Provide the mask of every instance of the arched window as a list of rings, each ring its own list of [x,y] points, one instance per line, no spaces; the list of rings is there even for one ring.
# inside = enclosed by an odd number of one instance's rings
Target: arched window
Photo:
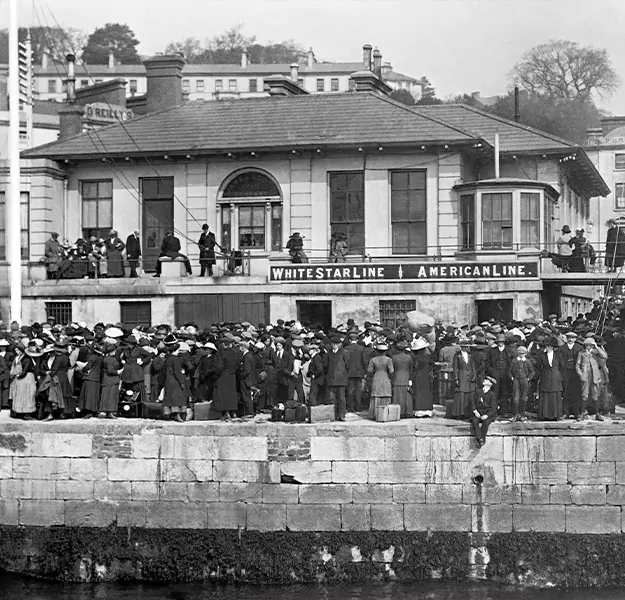
[[[233,174],[224,181],[218,200],[218,207],[221,212],[221,243],[225,247],[241,250],[280,251],[282,247],[282,197],[279,185],[269,174],[258,169],[247,169]]]

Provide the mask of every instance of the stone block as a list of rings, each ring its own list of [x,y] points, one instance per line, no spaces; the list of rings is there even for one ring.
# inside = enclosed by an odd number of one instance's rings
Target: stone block
[[[203,460],[199,459],[195,460],[186,460],[186,467],[193,473],[195,478],[193,481],[204,482],[208,482],[213,481],[213,460]]]
[[[30,448],[32,440],[32,433],[0,433],[0,457],[27,456],[31,456]]]
[[[404,504],[388,504],[378,505],[374,504],[370,506],[371,526],[371,530],[386,531],[400,531],[404,530]]]
[[[161,458],[174,458],[182,460],[193,459],[263,461],[268,459],[267,437],[257,437],[235,436],[230,437],[184,436],[175,436],[173,448],[173,456],[168,456],[170,449],[161,447]]]
[[[352,502],[355,504],[380,504],[393,502],[393,487],[389,484],[364,484],[360,485],[356,484],[352,486]]]
[[[46,527],[65,524],[65,502],[57,500],[19,500],[18,505],[19,525],[28,526],[39,526]]]
[[[263,485],[259,483],[249,483],[251,484],[242,483],[222,482],[220,485],[220,502],[237,502],[258,503],[262,503],[262,493]]]
[[[369,462],[369,483],[389,483],[393,484],[402,483],[424,483],[428,480],[426,474],[429,464],[421,462],[390,462],[380,461],[378,462]]]
[[[574,505],[601,505],[606,504],[606,485],[573,485],[571,488],[571,500]]]
[[[185,502],[188,498],[188,484],[185,482],[161,482],[158,484],[159,488],[159,500],[166,502]]]
[[[79,458],[91,458],[92,454],[92,444],[93,436],[89,434],[69,433],[54,433],[38,432],[32,439],[30,447],[30,455],[34,457],[51,457],[60,458],[64,457]]]
[[[122,459],[112,458],[108,460],[108,479],[111,481],[156,481],[160,479],[159,461],[152,459]]]
[[[2,499],[0,502],[0,525],[7,526],[17,526],[19,522],[18,500],[12,499]]]
[[[17,479],[33,479],[58,480],[69,479],[69,469],[70,463],[68,458],[18,457],[12,459],[0,459],[0,475],[2,471],[2,460],[13,460],[13,477]]]
[[[421,462],[444,461],[448,461],[451,459],[450,436],[445,436],[441,437],[415,437],[416,460]]]
[[[286,531],[286,504],[247,504],[247,530],[255,530],[263,532],[276,531]]]
[[[471,525],[471,506],[455,504],[451,505],[437,504],[404,504],[404,526],[407,531],[470,531]]]
[[[107,478],[107,461],[104,459],[91,459],[79,458],[77,459],[70,459],[69,463],[70,469],[70,479],[82,481],[100,481]]]
[[[535,462],[542,461],[544,457],[543,436],[507,436],[503,438],[503,460],[508,463],[525,464],[530,464]]]
[[[472,532],[497,533],[507,533],[512,531],[513,521],[513,506],[509,504],[502,504],[498,505],[472,505]]]
[[[556,486],[542,485],[521,485],[522,504],[534,505],[551,504],[551,488]]]
[[[542,460],[552,462],[587,462],[594,461],[597,453],[597,445],[595,437],[585,436],[574,436],[570,437],[543,437],[544,456]]]
[[[392,501],[395,503],[403,503],[416,504],[425,503],[426,499],[426,484],[396,484],[391,486],[392,490]]]
[[[147,507],[145,502],[125,501],[117,502],[117,527],[130,527],[145,528],[146,526],[147,514]]]
[[[32,499],[33,495],[33,480],[23,479],[0,479],[0,498],[7,499]],[[51,481],[50,483],[54,484],[55,482]]]
[[[426,490],[426,503],[433,504],[447,504],[462,503],[462,491],[463,486],[460,484],[452,484],[448,485],[438,484],[428,484],[425,486]]]
[[[160,485],[156,482],[131,482],[131,499],[134,501],[155,501],[160,499]]]
[[[618,484],[625,484],[625,462],[617,462],[615,463],[616,467],[616,478],[615,482]]]
[[[266,484],[262,486],[262,502],[265,504],[297,504],[299,501],[299,490],[297,485],[275,484]]]
[[[298,482],[302,484],[325,483],[332,483],[332,463],[328,461],[322,461],[310,462],[289,462],[280,464],[281,474],[294,478]]]
[[[513,506],[513,525],[514,531],[525,532],[523,531],[546,532],[560,532],[565,531],[565,507],[560,505],[539,506],[519,505]]]
[[[92,501],[67,501],[65,504],[65,523],[67,527],[108,527],[115,524],[117,519],[117,506],[115,502]]]
[[[553,485],[560,485],[567,484],[568,480],[568,476],[567,463],[543,462],[528,463],[530,464],[518,463],[514,463],[506,466],[506,481],[512,484]]]
[[[597,460],[600,461],[617,461],[615,462],[625,461],[625,436],[604,436],[596,438],[597,452]]]
[[[150,458],[154,459],[161,458],[174,458],[174,440],[176,436],[170,435],[161,435],[155,430],[146,430],[140,435],[133,435],[131,445],[133,458]]]
[[[245,529],[247,526],[247,505],[240,503],[226,503],[220,502],[218,503],[209,503],[206,505],[207,509],[207,529]]]
[[[341,531],[371,531],[371,517],[369,505],[361,504],[345,504],[341,506]]]
[[[416,440],[414,436],[403,436],[405,437],[390,438],[384,439],[384,459],[387,461],[414,461],[417,459],[416,444]]]
[[[206,529],[207,523],[207,504],[194,502],[184,503],[180,503],[175,506],[165,502],[146,502],[146,509],[147,513],[146,522],[146,528],[167,529]]]
[[[615,463],[611,462],[581,462],[577,463],[572,463],[568,465],[568,482],[574,485],[596,484],[612,484],[616,483]]]
[[[191,482],[187,484],[187,495],[190,502],[219,502],[219,483],[215,482]]]
[[[622,506],[625,505],[625,485],[616,485],[612,486],[608,486],[608,489],[606,499],[606,503],[610,505],[618,505]]]
[[[339,505],[319,505],[315,504],[303,505],[299,504],[297,505],[287,505],[287,529],[290,531],[341,531],[341,509]]]
[[[572,504],[571,493],[572,485],[551,485],[550,488],[550,504],[563,504],[565,505]]]
[[[368,462],[336,461],[332,463],[332,483],[367,483],[368,479]]]
[[[314,485],[303,485],[299,486],[299,500],[300,504],[347,504],[352,502],[352,486],[348,484],[316,484]]]
[[[361,461],[384,460],[384,439],[377,437],[353,437],[343,436],[341,437],[313,437],[311,440],[311,457],[312,461]]]
[[[55,483],[55,495],[58,500],[94,500],[94,481],[80,481],[68,480],[66,481],[59,481]]]
[[[488,436],[486,445],[478,449],[472,436],[454,436],[450,438],[450,461],[471,461],[475,460],[484,461],[494,460],[503,461],[503,437]]]
[[[131,482],[127,481],[96,481],[93,485],[93,499],[100,501],[107,501],[130,500],[132,496],[131,491]]]
[[[614,506],[566,506],[566,533],[591,534],[606,534],[621,533],[621,511],[620,507]]]
[[[194,471],[190,468],[186,461],[180,460],[164,459],[160,461],[160,480],[164,482],[189,482],[196,481],[196,476]]]
[[[280,483],[280,464],[275,462],[230,461],[214,460],[213,477],[214,481],[262,483]]]
[[[504,484],[502,485],[487,485],[483,484],[479,486],[474,483],[463,484],[462,502],[466,504],[473,504],[477,503],[482,504],[510,504],[521,503],[521,486]]]

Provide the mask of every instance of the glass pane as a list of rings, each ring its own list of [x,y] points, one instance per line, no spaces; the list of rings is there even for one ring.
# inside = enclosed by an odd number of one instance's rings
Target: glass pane
[[[239,209],[239,227],[250,227],[252,224],[252,207],[245,206],[241,206]]]
[[[252,225],[255,227],[264,227],[265,223],[265,206],[258,206],[256,207],[252,207]]]
[[[331,195],[331,222],[344,222],[347,220],[346,201],[346,197],[348,195],[344,192],[333,192]]]
[[[27,230],[25,231],[21,231],[21,259],[29,259],[29,234]]]
[[[482,238],[483,246],[487,247],[492,245],[493,239],[492,230],[492,226],[490,222],[483,222],[483,231]]]
[[[426,252],[427,241],[426,236],[426,225],[424,221],[419,223],[411,223],[409,227],[409,231],[410,245],[409,249],[410,253],[423,254]]]
[[[98,197],[102,198],[103,197],[108,198],[112,198],[112,181],[99,181],[98,184]]]
[[[490,194],[482,194],[482,217],[484,221],[488,221],[492,220],[492,199]]]
[[[223,198],[268,197],[280,197],[280,192],[272,180],[264,174],[252,171],[241,174],[234,178],[226,187],[223,194]]]
[[[252,237],[252,243],[254,248],[261,249],[265,249],[265,235],[264,230],[254,230]]]
[[[392,233],[393,253],[407,253],[409,240],[408,235],[408,223],[395,223],[392,227]]]
[[[347,178],[346,174],[342,173],[331,173],[330,176],[330,189],[334,191],[347,190]]]
[[[363,189],[363,173],[348,173],[347,176],[348,189],[351,191],[361,192]]]
[[[226,207],[223,207],[221,212],[222,214],[222,225],[229,224],[230,224],[231,212],[230,207],[228,206],[224,206]]]
[[[348,221],[353,222],[357,222],[364,221],[364,195],[361,193],[348,192],[347,197],[348,210],[347,215]]]
[[[413,171],[409,173],[409,185],[410,189],[418,189],[425,190],[426,184],[426,173],[423,171]]]
[[[424,221],[426,217],[426,205],[425,190],[411,190],[409,193],[410,220]]]
[[[502,216],[502,208],[500,196],[498,193],[497,195],[493,195],[492,210],[492,220],[495,221],[501,220]]]
[[[501,194],[502,214],[502,220],[512,220],[512,193]]]
[[[392,190],[406,190],[408,187],[408,172],[393,172],[391,175],[391,186]]]
[[[392,214],[392,221],[404,221],[408,220],[408,191],[393,191],[392,194],[391,208]]]
[[[281,220],[282,218],[282,206],[280,205],[273,205],[272,210],[272,217],[275,221],[277,219]]]
[[[83,224],[83,228],[88,228],[97,227],[97,201],[89,200],[91,201],[83,200],[82,207],[83,216],[82,220]]]
[[[512,245],[512,228],[510,227],[508,228],[504,228],[502,231],[502,238],[503,246],[507,247],[511,247]]]
[[[230,210],[228,206],[222,210],[221,237],[221,244],[225,250],[231,248],[231,237],[230,214]]]
[[[106,227],[112,228],[112,200],[100,200],[98,203],[98,224],[99,228]]]
[[[174,182],[173,178],[165,178],[158,180],[158,193],[159,197],[173,197],[174,193]]]
[[[272,250],[280,250],[282,246],[282,206],[273,206],[272,211],[271,237],[272,241]]]
[[[241,228],[240,226],[239,233],[239,248],[251,248],[253,244],[252,233],[251,228]]]
[[[358,254],[362,253],[364,246],[364,223],[358,223],[354,224],[350,224],[348,227],[348,240],[349,250],[350,254]]]
[[[20,228],[23,230],[29,230],[29,217],[28,204],[21,203],[20,208]],[[0,227],[4,227],[4,223],[0,223]]]
[[[147,179],[142,181],[142,195],[147,198],[153,198],[158,197],[158,180],[151,179]]]
[[[97,198],[98,194],[97,193],[97,182],[82,182],[82,194],[83,198]]]

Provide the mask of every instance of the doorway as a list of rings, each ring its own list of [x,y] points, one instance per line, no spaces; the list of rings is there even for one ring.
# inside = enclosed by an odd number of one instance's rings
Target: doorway
[[[476,300],[478,323],[494,319],[498,321],[509,322],[513,319],[513,299],[499,299],[497,300]]]
[[[142,189],[143,227],[142,246],[143,267],[144,271],[154,271],[161,251],[161,245],[167,231],[174,231],[173,206],[174,184],[173,178],[155,178],[151,179],[142,179],[141,184]]]
[[[321,326],[326,333],[332,326],[332,301],[318,301],[296,300],[298,320],[305,326]]]

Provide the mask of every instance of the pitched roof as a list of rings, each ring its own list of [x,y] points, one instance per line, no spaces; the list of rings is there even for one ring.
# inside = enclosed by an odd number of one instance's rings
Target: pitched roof
[[[408,107],[381,95],[360,92],[215,101],[195,101],[128,121],[28,150],[22,155],[29,158],[41,157],[65,159],[84,159],[93,157],[223,153],[230,151],[241,151],[369,146],[373,145],[470,144],[480,140],[454,125],[449,125],[427,115],[414,112]]]

